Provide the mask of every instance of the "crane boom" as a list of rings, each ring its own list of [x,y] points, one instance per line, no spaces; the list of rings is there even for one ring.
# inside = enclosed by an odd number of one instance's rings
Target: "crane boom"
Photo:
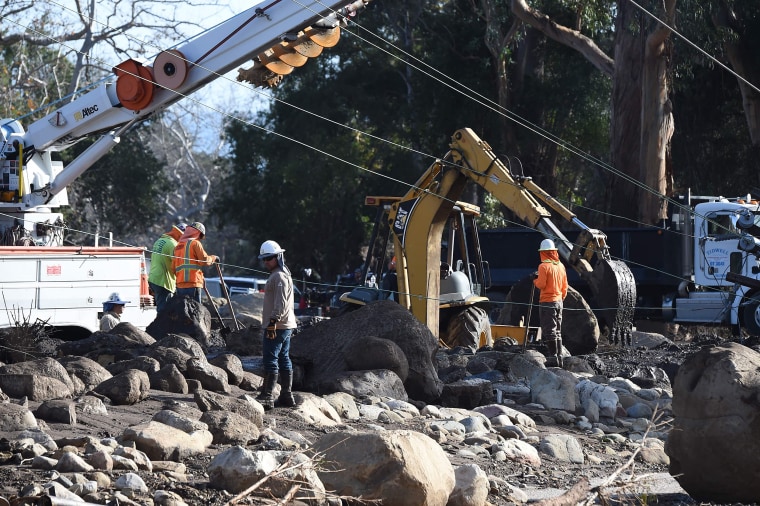
[[[264,75],[257,85],[278,83],[274,77],[288,73],[312,56],[318,55],[323,47],[335,45],[347,18],[366,5],[370,0],[340,1],[307,0],[300,2],[269,1],[244,11],[177,47],[160,52],[151,63],[130,58],[113,67],[114,75],[94,88],[24,128],[19,120],[6,119],[0,120],[0,212],[14,214],[23,221],[38,221],[30,216],[36,212],[49,215],[51,209],[68,204],[64,189],[119,142],[119,136],[129,127],[195,92],[248,60],[253,60],[253,69]],[[100,137],[93,145],[65,168],[61,162],[52,160],[51,153],[65,149],[82,139],[95,136]]]

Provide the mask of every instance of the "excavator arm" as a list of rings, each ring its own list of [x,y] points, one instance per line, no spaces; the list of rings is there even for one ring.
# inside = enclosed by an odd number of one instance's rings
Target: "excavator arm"
[[[616,343],[630,343],[636,294],[636,285],[631,271],[625,263],[611,259],[605,236],[601,231],[587,227],[575,215],[528,178],[513,176],[508,168],[493,152],[489,145],[478,137],[470,128],[455,131],[450,144],[450,150],[442,160],[436,160],[403,198],[393,206],[390,216],[397,246],[402,251],[412,248],[419,252],[423,247],[427,254],[400,255],[397,261],[397,271],[406,270],[404,275],[399,275],[399,291],[410,295],[399,298],[414,314],[428,322],[430,328],[437,328],[438,316],[438,300],[422,294],[437,294],[440,286],[441,238],[442,229],[455,203],[461,196],[467,181],[473,181],[491,194],[529,226],[555,241],[562,259],[588,283],[594,296],[597,311],[609,328],[609,341]],[[547,207],[580,229],[579,239],[574,244],[560,231]]]

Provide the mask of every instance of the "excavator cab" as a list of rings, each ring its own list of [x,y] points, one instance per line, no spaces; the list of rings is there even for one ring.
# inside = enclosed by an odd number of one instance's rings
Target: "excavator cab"
[[[475,219],[479,214],[479,207],[463,202],[457,202],[452,208],[444,226],[437,248],[440,252],[439,289],[436,300],[439,311],[437,333],[441,345],[450,348],[461,346],[474,350],[486,345],[493,345],[488,315],[490,303],[483,294],[487,284],[487,263],[483,261],[480,253]],[[366,265],[387,266],[392,256],[398,258],[397,271],[399,291],[392,297],[413,312],[412,299],[429,298],[428,294],[409,293],[409,255],[419,255],[428,248],[421,248],[428,241],[421,238],[412,241],[411,247],[404,247],[393,226],[399,216],[400,197],[370,197],[365,198],[365,204],[378,207],[373,233],[370,240]],[[381,287],[359,286],[341,296],[341,313],[352,310],[375,301],[391,298],[391,294],[384,291]],[[424,323],[430,323],[417,313],[416,316]],[[381,270],[378,274],[378,280],[387,274]]]

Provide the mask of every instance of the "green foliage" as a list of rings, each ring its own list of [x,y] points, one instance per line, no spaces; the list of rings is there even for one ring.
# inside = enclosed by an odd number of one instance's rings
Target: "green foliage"
[[[70,200],[73,204],[66,214],[66,221],[70,228],[90,233],[102,233],[110,231],[117,237],[153,224],[163,213],[160,196],[169,189],[168,182],[162,171],[163,166],[140,139],[140,130],[149,127],[145,123],[121,137],[121,142],[69,186]],[[87,139],[76,144],[62,153],[65,163],[73,159],[91,145],[94,139]],[[72,239],[78,243],[91,243],[91,236]]]
[[[290,74],[274,93],[281,100],[247,124],[231,123],[226,130],[231,143],[231,169],[223,184],[226,197],[213,208],[221,223],[237,225],[252,245],[267,239],[277,240],[288,251],[287,258],[294,272],[305,266],[331,278],[362,263],[362,250],[371,232],[374,212],[363,205],[365,195],[403,195],[433,161],[447,151],[448,136],[465,125],[481,130],[487,127],[488,116],[465,95],[454,91],[463,85],[482,89],[489,70],[476,62],[486,62],[487,52],[475,42],[480,35],[449,2],[441,6],[436,2],[379,2],[360,16],[363,29],[356,34],[384,47],[387,43],[373,39],[371,33],[382,33],[400,48],[425,59],[430,77],[410,67],[425,65],[402,55],[407,64],[345,32],[339,44]],[[459,79],[454,89],[441,86],[434,69]],[[253,124],[278,132],[286,138],[266,132]],[[463,74],[457,70],[465,64],[473,70]],[[401,56],[398,48],[388,49]],[[252,254],[250,266],[257,265]]]
[[[0,93],[3,97],[1,117],[16,118],[36,110],[59,99],[66,88],[60,85],[71,80],[73,64],[61,56],[57,50],[22,42],[0,47],[0,56],[3,64],[0,70]],[[33,118],[41,117],[47,111],[42,111]]]

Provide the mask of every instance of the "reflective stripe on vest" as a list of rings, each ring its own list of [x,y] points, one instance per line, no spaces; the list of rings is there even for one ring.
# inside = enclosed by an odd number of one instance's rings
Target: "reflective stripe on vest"
[[[190,254],[190,246],[194,239],[189,239],[186,243],[184,255],[184,260],[183,264],[179,265],[176,270],[177,278],[177,282],[193,282],[190,278],[191,271],[195,271],[200,270],[202,266],[191,263]]]

